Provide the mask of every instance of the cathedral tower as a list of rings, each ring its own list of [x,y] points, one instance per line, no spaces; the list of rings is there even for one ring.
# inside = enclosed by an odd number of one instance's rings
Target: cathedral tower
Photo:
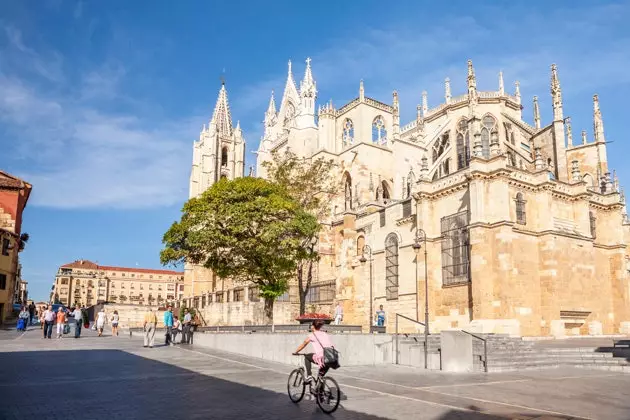
[[[198,140],[194,142],[192,170],[190,179],[189,198],[196,197],[200,195],[221,178],[233,179],[244,176],[245,154],[245,143],[239,123],[235,128],[233,125],[225,83],[222,84],[209,125],[203,127]]]

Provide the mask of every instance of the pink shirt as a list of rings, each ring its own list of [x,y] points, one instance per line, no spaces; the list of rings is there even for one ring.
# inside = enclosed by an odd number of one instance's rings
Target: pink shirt
[[[333,347],[333,345],[329,335],[322,331],[317,331],[309,334],[308,338],[314,349],[314,354],[313,359],[318,365],[323,366],[323,361],[324,347]],[[316,333],[317,339],[315,336]]]

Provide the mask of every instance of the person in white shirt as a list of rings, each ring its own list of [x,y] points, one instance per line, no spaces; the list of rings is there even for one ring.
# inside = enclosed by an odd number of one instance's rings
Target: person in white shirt
[[[104,310],[105,309],[101,308],[97,315],[97,317],[95,322],[97,329],[99,338],[102,335],[106,319],[106,315]]]
[[[172,343],[177,345],[176,340],[176,336],[182,332],[182,323],[179,321],[178,316],[174,316],[173,324],[172,329]]]
[[[51,308],[47,307],[42,316],[44,320],[43,338],[46,338],[51,339],[53,327],[56,318],[55,314]]]
[[[82,311],[78,305],[77,305],[74,310],[71,314],[74,319],[75,323],[75,334],[74,338],[79,338],[81,334],[81,329],[83,321],[83,315]]]
[[[191,329],[192,325],[192,316],[188,309],[186,307],[185,311],[185,315],[183,321],[183,330],[181,343],[185,344],[189,344],[192,333]]]
[[[343,309],[340,303],[341,302],[338,302],[335,310],[334,325],[340,325],[343,319]]]

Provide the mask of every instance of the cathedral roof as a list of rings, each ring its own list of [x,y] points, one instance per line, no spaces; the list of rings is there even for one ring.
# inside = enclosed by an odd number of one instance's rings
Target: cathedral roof
[[[232,134],[233,129],[230,109],[229,106],[226,88],[224,83],[222,83],[212,117],[211,124],[215,126],[218,133],[223,136],[230,137]]]

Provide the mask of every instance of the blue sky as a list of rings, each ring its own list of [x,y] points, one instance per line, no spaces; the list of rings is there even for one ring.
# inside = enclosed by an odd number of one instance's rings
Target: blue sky
[[[403,124],[413,119],[423,90],[427,90],[430,108],[442,101],[444,77],[451,77],[453,95],[464,94],[467,58],[474,60],[480,90],[496,90],[498,70],[504,71],[506,90],[513,91],[513,82],[520,79],[526,120],[532,121],[531,97],[540,97],[543,124],[550,122],[549,65],[557,62],[563,93],[565,115],[571,116],[576,138],[584,128],[592,140],[592,94],[599,93],[607,137],[609,161],[624,185],[630,175],[630,169],[623,168],[624,154],[630,151],[622,131],[626,97],[630,97],[630,36],[628,3],[580,2],[490,2],[472,7],[470,2],[365,1],[329,2],[187,1],[128,1],[4,0],[0,2],[0,168],[27,179],[35,188],[25,214],[24,229],[32,238],[21,258],[33,298],[46,298],[58,266],[82,257],[110,265],[158,267],[162,234],[179,215],[180,206],[186,201],[193,141],[212,113],[224,68],[233,119],[240,120],[246,136],[250,166],[262,132],[262,120],[272,88],[280,98],[286,77],[287,59],[292,59],[296,80],[302,79],[305,59],[310,55],[321,102],[332,99],[337,106],[357,96],[359,80],[365,79],[366,95],[390,103],[392,89],[399,90]]]

